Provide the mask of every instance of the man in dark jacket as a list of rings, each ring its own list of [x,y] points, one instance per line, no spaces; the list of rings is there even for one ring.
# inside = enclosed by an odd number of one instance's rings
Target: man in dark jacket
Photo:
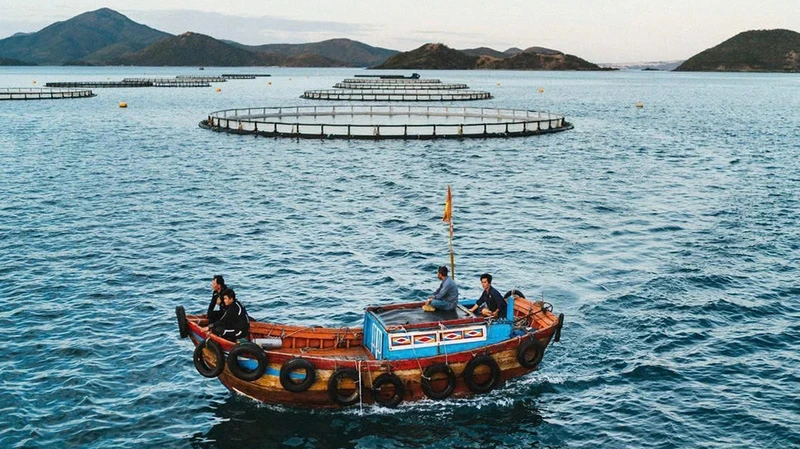
[[[221,293],[225,307],[224,313],[219,320],[202,329],[204,331],[210,331],[221,337],[231,341],[236,341],[239,339],[246,339],[249,334],[249,319],[245,307],[237,300],[233,290],[228,288]]]
[[[224,315],[225,307],[221,294],[227,287],[226,287],[224,279],[222,275],[215,275],[212,279],[211,283],[212,293],[212,297],[207,312],[209,323],[213,323],[219,320]]]
[[[474,306],[469,311],[474,313],[480,309],[480,314],[485,317],[502,318],[506,318],[507,305],[502,295],[495,288],[491,286],[492,276],[487,273],[483,273],[480,278],[483,289],[483,293]]]

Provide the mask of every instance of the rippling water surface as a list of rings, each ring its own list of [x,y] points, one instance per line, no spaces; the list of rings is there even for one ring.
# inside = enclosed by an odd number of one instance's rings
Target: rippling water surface
[[[355,73],[352,69],[268,69],[274,77],[235,81],[200,89],[96,89],[92,99],[0,103],[0,274],[8,304],[0,313],[5,355],[0,360],[0,447],[65,447],[334,448],[507,447],[788,448],[800,445],[800,94],[796,75],[654,73],[424,72],[425,76],[493,92],[495,99],[469,104],[563,112],[576,128],[560,134],[509,140],[421,141],[348,141],[282,140],[215,134],[196,126],[211,111],[230,108],[319,104],[298,98],[304,89],[325,89]],[[542,296],[567,316],[561,343],[550,346],[540,370],[479,398],[402,405],[396,410],[309,411],[257,405],[196,374],[191,361],[191,343],[179,338],[173,311],[178,304],[198,313],[206,308],[211,274],[222,273],[254,316],[284,322],[339,326],[359,324],[364,306],[423,298],[436,287],[435,267],[448,262],[447,230],[441,219],[446,184],[453,186],[457,282],[468,297],[479,295],[479,273],[491,272],[500,291],[517,286],[529,296]],[[0,87],[21,87],[57,81],[196,74],[196,68],[1,68]]]

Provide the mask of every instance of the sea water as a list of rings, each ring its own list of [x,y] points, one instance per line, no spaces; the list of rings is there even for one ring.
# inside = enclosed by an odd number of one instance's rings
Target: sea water
[[[261,72],[273,77],[230,81],[205,88],[96,89],[92,99],[0,102],[0,279],[6,302],[0,313],[4,352],[0,360],[0,446],[12,448],[78,447],[321,448],[521,447],[562,448],[787,448],[800,446],[800,142],[800,80],[797,75],[622,72],[421,71],[422,76],[493,92],[494,99],[468,104],[563,113],[576,129],[558,134],[505,140],[391,141],[296,140],[217,134],[196,126],[210,112],[229,108],[331,104],[298,98],[307,89],[326,89],[360,71],[352,69],[212,68],[142,68],[29,67],[0,69],[0,87],[42,86],[49,81],[115,81],[124,78]],[[222,274],[254,317],[280,322],[340,327],[359,325],[365,306],[424,299],[437,285],[435,267],[449,263],[448,227],[441,220],[447,184],[453,190],[455,273],[463,298],[478,297],[481,273],[490,272],[499,291],[518,288],[531,298],[543,298],[566,316],[561,343],[550,345],[539,370],[477,398],[400,404],[394,411],[372,407],[319,411],[260,405],[232,394],[217,381],[200,377],[192,366],[192,343],[179,338],[174,308],[203,313],[209,300],[211,275]]]

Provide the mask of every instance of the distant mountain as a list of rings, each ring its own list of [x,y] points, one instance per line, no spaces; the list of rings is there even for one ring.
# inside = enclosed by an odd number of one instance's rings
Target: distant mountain
[[[475,68],[478,57],[468,55],[439,43],[428,43],[414,50],[397,54],[391,57],[382,64],[379,65],[374,69],[444,69],[448,70],[471,69]]]
[[[102,63],[107,59],[143,49],[153,43],[171,35],[132,21],[125,16],[107,8],[103,8],[98,10],[81,14],[66,21],[55,23],[35,33],[19,34],[0,40],[0,56],[43,65],[59,65],[74,61],[83,61],[91,63]]]
[[[743,32],[727,40],[688,59],[675,70],[680,71],[711,71],[734,72],[800,72],[800,34],[794,31],[782,29],[756,30]]]
[[[644,70],[667,71],[672,71],[684,62],[684,60],[675,60],[671,61],[661,61],[639,62],[617,63],[599,63],[598,65],[605,68],[612,68],[620,70]]]
[[[604,70],[599,66],[572,55],[565,54],[561,52],[540,47],[532,47],[522,52],[507,58],[498,60],[490,60],[480,61],[478,68],[489,69],[516,70],[568,70],[572,71],[595,70]]]
[[[247,50],[265,53],[277,54],[288,57],[294,57],[306,54],[317,55],[335,61],[339,61],[341,66],[360,67],[370,67],[382,63],[390,57],[398,53],[399,51],[371,46],[360,42],[348,39],[333,39],[319,42],[302,44],[270,44],[255,46],[249,46],[236,43],[231,44]]]
[[[488,56],[494,58],[501,59],[510,56],[504,53],[494,49],[487,47],[477,47],[479,48],[457,50],[470,56],[480,57],[481,56]]]
[[[516,53],[521,53],[523,52],[528,53],[548,55],[563,55],[563,53],[559,51],[547,48],[536,46],[532,46],[522,51]]]
[[[202,34],[189,32],[176,36],[166,38],[136,53],[125,55],[109,62],[114,65],[167,66],[272,66],[278,65],[286,59],[280,56],[248,51],[223,42]]]
[[[300,55],[284,58],[280,65],[284,67],[352,67],[352,65],[341,61],[328,58],[315,54],[306,53]]]
[[[0,57],[0,66],[30,66],[35,65],[37,64],[28,63],[14,59]]]
[[[401,53],[390,58],[383,64],[374,68],[381,69],[494,69],[517,70],[605,70],[599,66],[572,55],[567,55],[559,51],[538,47],[531,47],[525,50],[510,49],[502,53],[487,47],[482,47],[467,50],[468,53],[452,49],[442,44],[428,44],[409,52]]]

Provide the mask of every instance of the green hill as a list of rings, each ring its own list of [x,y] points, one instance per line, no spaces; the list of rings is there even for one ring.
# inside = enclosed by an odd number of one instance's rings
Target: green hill
[[[165,66],[272,66],[278,65],[285,59],[276,55],[270,55],[244,50],[202,34],[189,32],[162,40],[136,53],[123,56],[110,62],[116,65]]]
[[[414,50],[407,52],[399,53],[391,57],[374,69],[443,69],[448,70],[471,69],[475,68],[478,57],[468,55],[439,43],[428,43]]]
[[[491,69],[514,70],[566,70],[573,71],[596,70],[603,70],[601,67],[575,56],[566,54],[560,52],[539,47],[533,47],[507,58],[498,60],[481,61],[478,68]]]
[[[98,10],[84,13],[65,21],[52,24],[35,33],[19,34],[0,40],[0,56],[41,65],[60,65],[67,62],[82,61],[93,63],[101,63],[106,59],[137,51],[171,35],[132,21],[125,16],[107,8],[103,8]]]
[[[316,55],[334,61],[338,61],[337,65],[356,67],[368,67],[382,63],[390,57],[398,53],[398,51],[377,47],[373,47],[360,42],[348,39],[333,39],[314,43],[298,44],[270,44],[255,46],[246,46],[241,44],[231,43],[231,44],[247,50],[280,55],[290,58],[305,55]]]
[[[461,51],[452,49],[442,44],[426,44],[419,48],[408,52],[398,54],[390,58],[385,63],[373,68],[380,69],[491,69],[514,70],[604,70],[599,66],[572,55],[567,55],[558,51],[539,47],[531,47],[523,51],[515,48],[500,52],[487,47],[482,47]]]
[[[800,33],[783,29],[757,30],[743,32],[727,40],[688,59],[675,70],[680,71],[710,71],[733,72],[800,72]]]

